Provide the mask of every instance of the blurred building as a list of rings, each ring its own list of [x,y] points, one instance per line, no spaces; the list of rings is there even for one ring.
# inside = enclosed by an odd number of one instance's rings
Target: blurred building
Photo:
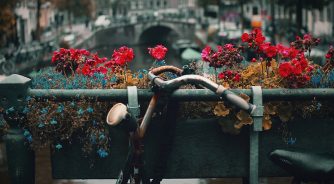
[[[34,32],[36,29],[36,20],[37,22],[36,13],[36,3],[32,1],[28,0],[23,0],[18,2],[16,7],[15,12],[17,16],[17,28],[18,38],[20,43],[27,43],[32,41],[33,36]]]
[[[183,16],[194,16],[197,9],[196,2],[196,0],[131,0],[129,11],[130,16],[135,15],[140,15],[151,14],[155,12],[162,13],[166,13],[183,14]]]
[[[33,41],[34,35],[36,33],[37,19],[37,1],[33,0],[22,0],[17,3],[15,10],[15,13],[17,17],[17,34],[19,41],[21,44],[25,44],[30,42]],[[52,27],[55,23],[55,17],[56,11],[55,9],[50,2],[45,2],[45,3],[41,5],[40,16],[39,20],[42,30]]]
[[[254,0],[244,5],[243,9],[244,11],[244,17],[250,22],[256,17],[260,17],[263,24],[261,28],[265,29],[269,26],[272,19],[272,7],[274,7],[274,14],[278,30],[279,32],[282,27],[281,32],[289,31],[286,29],[293,29],[293,27],[296,27],[296,11],[290,8],[290,9],[284,7],[277,4],[272,5],[271,0]],[[333,28],[334,30],[334,2],[331,2],[321,10],[317,9],[303,9],[303,18],[302,23],[304,31],[311,33],[316,36],[330,36],[334,35]]]
[[[43,29],[44,28],[50,27],[55,24],[55,20],[56,10],[50,2],[44,2],[46,3],[42,4],[40,12],[40,17],[39,22],[40,20],[40,25]]]
[[[95,0],[94,2],[93,0],[96,12],[97,15],[112,15],[112,6],[115,1],[116,0]]]
[[[315,35],[319,36],[326,35],[334,35],[334,2],[332,2],[327,6],[325,7],[321,10],[303,10],[303,14],[307,16],[303,16],[303,26],[307,27],[308,30]]]

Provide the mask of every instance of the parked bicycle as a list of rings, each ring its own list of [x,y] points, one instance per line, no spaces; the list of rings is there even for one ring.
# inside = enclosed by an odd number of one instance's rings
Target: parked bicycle
[[[245,101],[245,100],[221,85],[219,85],[212,81],[202,76],[190,74],[184,75],[182,74],[188,73],[183,70],[173,66],[161,66],[153,69],[147,74],[152,83],[157,88],[156,92],[151,99],[145,114],[142,120],[137,119],[128,109],[126,105],[119,103],[113,106],[108,113],[106,121],[109,125],[114,126],[121,124],[125,125],[125,126],[130,133],[130,147],[127,160],[120,174],[116,183],[119,184],[126,184],[130,178],[132,184],[133,183],[155,184],[161,182],[162,178],[156,178],[151,181],[143,171],[143,162],[142,158],[143,148],[142,140],[145,134],[151,120],[161,94],[171,92],[183,85],[192,84],[209,89],[221,97],[226,99],[238,107],[251,113],[255,110],[256,106]],[[166,81],[158,76],[159,75],[166,72],[171,72],[177,75],[179,77]]]

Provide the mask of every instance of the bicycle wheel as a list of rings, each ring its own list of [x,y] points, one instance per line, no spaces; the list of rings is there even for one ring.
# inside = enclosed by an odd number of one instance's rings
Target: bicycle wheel
[[[1,65],[1,69],[4,74],[7,75],[11,74],[15,72],[15,67],[14,63],[10,62],[6,61],[8,62],[3,62]]]

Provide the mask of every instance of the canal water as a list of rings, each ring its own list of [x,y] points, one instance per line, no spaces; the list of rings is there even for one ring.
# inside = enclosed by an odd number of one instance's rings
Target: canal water
[[[127,46],[134,49],[135,56],[134,60],[129,63],[129,69],[136,71],[141,69],[145,69],[147,70],[151,67],[154,62],[154,59],[149,55],[148,50],[149,47],[153,47],[156,45],[150,44],[140,44],[142,45]],[[171,44],[165,44],[163,45],[169,49],[165,58],[165,61],[167,65],[173,65],[177,67],[181,67],[182,65],[180,56],[176,50],[172,49],[172,48]],[[108,57],[106,58],[110,59],[112,54],[114,50],[115,49],[119,48],[115,46],[107,46],[105,47],[96,49],[95,51],[100,55],[98,56]]]

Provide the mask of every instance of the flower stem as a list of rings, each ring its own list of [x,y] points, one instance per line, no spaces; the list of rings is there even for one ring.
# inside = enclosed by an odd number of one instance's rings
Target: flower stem
[[[215,71],[215,82],[217,83],[218,80],[217,69],[218,68],[214,67]]]
[[[127,65],[124,65],[124,82],[126,85],[127,81],[127,74],[126,76],[127,69]]]
[[[268,62],[267,60],[266,63],[266,67],[267,75],[267,79],[269,76],[269,69],[267,61]],[[269,62],[270,62],[270,61],[269,60]]]

